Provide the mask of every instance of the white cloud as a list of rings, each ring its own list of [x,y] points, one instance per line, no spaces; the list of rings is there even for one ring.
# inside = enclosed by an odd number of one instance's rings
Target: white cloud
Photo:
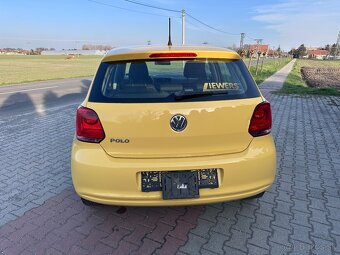
[[[280,44],[286,48],[296,47],[302,43],[304,43],[308,46],[322,46],[328,43],[334,43],[336,40],[337,34],[340,28],[340,0],[326,0],[322,1],[302,0],[299,1],[288,0],[276,4],[255,6],[252,13],[252,20],[259,22],[266,29],[273,32],[278,35],[276,39],[272,38],[273,42],[272,43],[277,45]]]

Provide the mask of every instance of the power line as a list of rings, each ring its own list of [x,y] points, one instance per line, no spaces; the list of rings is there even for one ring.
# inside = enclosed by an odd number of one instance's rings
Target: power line
[[[152,15],[156,16],[169,17],[168,15],[165,15],[152,13],[126,8],[102,2],[95,0],[87,0],[87,1],[101,5],[107,6],[133,12],[145,14]],[[222,30],[212,26],[206,23],[195,17],[187,12],[185,12],[186,15],[197,22],[206,27],[212,30],[225,34],[232,36],[240,36],[241,33],[233,33]],[[123,1],[137,5],[138,5],[154,9],[171,12],[178,13],[182,13],[182,11],[180,10],[173,9],[160,7],[133,0],[121,0]],[[245,33],[245,37],[251,39],[251,40],[255,40],[257,38],[252,37]],[[169,16],[175,18],[180,18],[175,16],[174,16]]]
[[[132,0],[122,0],[124,1],[135,4],[147,7],[161,10],[166,11],[174,12],[176,13],[180,13],[183,11],[172,9],[171,9],[160,7],[153,5],[143,3]],[[203,25],[209,28],[222,33],[235,36],[239,36],[239,34],[232,33],[221,30],[211,26],[204,22],[196,18],[190,14],[186,12],[186,15]]]
[[[187,16],[188,16],[199,23],[211,29],[219,32],[222,33],[234,36],[238,36],[241,34],[237,33],[239,34],[227,32],[223,30],[221,30],[209,25],[206,23],[196,18],[190,14],[186,12]]]
[[[99,5],[106,6],[123,10],[132,12],[144,14],[157,16],[166,17],[170,17],[167,15],[157,14],[148,12],[140,11],[132,9],[122,7],[114,5],[107,3],[102,2],[94,0],[88,0],[86,1],[91,2]],[[172,16],[172,17],[177,18],[179,17]]]
[[[181,13],[181,11],[179,10],[170,9],[161,7],[159,7],[152,5],[139,2],[131,0],[122,0],[124,1],[138,5],[144,6],[147,7],[161,10],[166,11],[174,12],[179,13]]]
[[[248,35],[247,33],[245,36],[245,37],[249,38],[251,40],[256,40],[256,38]]]

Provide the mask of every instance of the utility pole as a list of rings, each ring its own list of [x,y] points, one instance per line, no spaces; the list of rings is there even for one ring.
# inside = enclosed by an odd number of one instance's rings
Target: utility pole
[[[185,11],[186,10],[182,9],[182,46],[184,46],[185,42]]]
[[[243,48],[244,43],[245,33],[241,33],[240,44],[240,50],[244,49]]]

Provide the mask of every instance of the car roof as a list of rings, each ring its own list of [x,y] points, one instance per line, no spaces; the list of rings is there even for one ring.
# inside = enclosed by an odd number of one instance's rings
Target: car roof
[[[151,59],[150,56],[151,54],[164,53],[194,53],[198,56],[195,58],[204,58],[227,59],[240,59],[240,57],[235,51],[225,48],[206,46],[133,46],[131,47],[125,47],[115,48],[108,52],[103,58],[102,62],[119,61],[128,60],[132,60]]]

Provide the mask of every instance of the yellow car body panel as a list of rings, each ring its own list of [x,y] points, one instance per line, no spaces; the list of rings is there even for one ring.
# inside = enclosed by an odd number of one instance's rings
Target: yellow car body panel
[[[100,144],[108,154],[114,157],[129,158],[164,158],[191,157],[226,154],[240,152],[246,149],[254,138],[247,131],[250,119],[254,110],[254,106],[262,102],[262,97],[239,100],[226,100],[202,102],[150,103],[137,104],[108,104],[88,102],[85,106],[95,110],[101,121],[107,137]],[[175,132],[170,128],[169,121],[174,114],[180,114],[186,117],[188,121],[188,125],[184,131],[180,132]],[[130,143],[111,143],[110,138],[122,139],[123,140],[128,139]]]
[[[273,182],[275,177],[276,161],[276,154],[273,140],[271,135],[255,138],[250,145],[245,151],[235,154],[201,157],[165,159],[130,159],[114,158],[110,156],[97,144],[85,143],[75,140],[73,144],[72,153],[72,176],[76,192],[82,197],[89,200],[104,204],[131,206],[159,206],[182,205],[190,205],[223,202],[247,197],[255,195],[268,189]],[[203,169],[205,168],[218,168],[219,188],[213,189],[200,189],[200,198],[196,199],[186,199],[162,200],[162,192],[141,192],[141,171],[171,171],[180,170]]]
[[[203,204],[221,202],[249,197],[260,193],[268,189],[275,179],[276,167],[276,152],[272,134],[257,137],[253,137],[247,132],[255,106],[259,104],[265,100],[259,92],[259,97],[231,100],[180,102],[145,103],[111,103],[89,102],[90,91],[81,106],[93,109],[97,113],[105,132],[105,139],[99,143],[90,143],[79,141],[75,137],[72,148],[71,165],[74,188],[81,198],[103,204],[127,206],[166,206]],[[217,168],[218,178],[218,188],[211,188],[199,189],[199,198],[162,200],[162,191],[142,192],[141,181],[141,172],[156,171],[172,171],[206,169]],[[115,50],[105,56],[101,62],[148,59],[150,54],[155,53],[178,52],[195,52],[198,58],[225,59],[241,59],[237,53],[223,49],[194,47],[148,47],[142,48],[138,48]],[[173,131],[169,126],[169,119],[175,114],[184,115],[188,120],[188,127],[182,132],[178,133]],[[112,143],[111,139],[129,140],[129,143]]]

